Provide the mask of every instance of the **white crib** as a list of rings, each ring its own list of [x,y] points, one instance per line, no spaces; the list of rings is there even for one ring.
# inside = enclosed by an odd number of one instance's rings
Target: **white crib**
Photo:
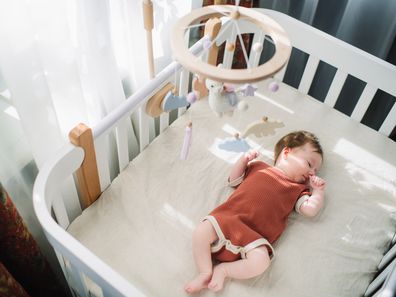
[[[76,296],[147,296],[146,293],[129,281],[70,234],[66,230],[82,209],[77,193],[82,191],[74,182],[73,176],[85,160],[91,159],[81,147],[69,143],[55,155],[50,158],[40,171],[34,186],[33,199],[35,212],[48,239],[55,251],[72,292]],[[290,17],[275,11],[260,9],[261,12],[267,14],[281,25],[289,35],[293,47],[309,55],[305,70],[295,94],[296,98],[306,98],[320,61],[327,63],[337,69],[323,104],[333,108],[348,76],[351,75],[367,83],[350,117],[350,130],[362,126],[361,121],[378,89],[396,97],[396,67],[373,56]],[[129,133],[133,133],[130,125],[132,113],[139,119],[135,123],[141,153],[149,146],[153,139],[149,132],[154,120],[145,114],[145,105],[148,99],[169,81],[173,81],[177,71],[178,75],[179,94],[186,94],[190,89],[189,83],[190,73],[181,67],[177,62],[173,62],[149,82],[136,92],[91,130],[94,142],[100,183],[99,193],[108,188],[112,181],[109,166],[110,159],[117,161],[119,173],[125,169],[133,157],[128,146]],[[396,249],[393,240],[389,251],[378,266],[378,275],[369,286],[364,296],[393,296],[396,292],[396,276],[395,261]],[[396,152],[396,144],[385,137],[391,134],[396,124],[396,104],[394,104],[377,133],[384,134],[383,140],[387,150]],[[264,42],[264,35],[254,31],[254,28],[247,27],[241,22],[242,33],[254,33],[253,42]],[[170,122],[169,114],[163,113],[159,119],[159,135],[168,129]],[[236,36],[229,32],[216,42],[220,44],[228,40],[235,40]],[[113,137],[116,141],[116,152],[110,150],[108,140]],[[273,78],[281,82],[286,71],[285,67]],[[251,62],[257,65],[259,58],[255,52],[250,55]],[[191,50],[197,52],[203,49],[199,41]],[[230,66],[231,60],[227,55],[223,60],[226,66]],[[396,157],[386,160],[396,167]],[[181,115],[187,110],[183,108],[177,111],[177,116]],[[308,118],[310,111],[299,111],[306,113]],[[109,151],[117,155],[110,156]]]

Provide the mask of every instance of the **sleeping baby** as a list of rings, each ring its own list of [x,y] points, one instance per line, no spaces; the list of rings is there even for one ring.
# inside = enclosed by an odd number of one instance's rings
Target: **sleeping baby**
[[[192,237],[193,255],[199,274],[184,286],[186,293],[195,293],[207,288],[215,292],[220,291],[223,287],[224,282],[227,278],[246,279],[260,275],[269,267],[271,259],[275,254],[272,244],[279,238],[286,226],[288,216],[294,209],[299,213],[308,217],[314,217],[323,206],[324,198],[325,180],[315,175],[322,163],[323,153],[320,143],[315,135],[306,131],[296,131],[286,135],[279,140],[275,146],[275,165],[271,166],[261,161],[255,160],[258,156],[258,152],[252,151],[245,154],[233,165],[229,177],[229,185],[237,188],[227,200],[216,208],[197,225]],[[217,263],[213,266],[212,258]]]

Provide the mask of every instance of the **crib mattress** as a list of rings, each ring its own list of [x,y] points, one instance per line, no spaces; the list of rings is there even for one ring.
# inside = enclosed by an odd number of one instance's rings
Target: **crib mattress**
[[[241,155],[241,147],[228,146],[235,131],[242,133],[249,124],[267,116],[270,122],[262,135],[248,135],[247,144],[261,151],[261,159],[270,163],[273,159],[272,151],[277,139],[291,131],[303,129],[316,133],[323,146],[325,154],[323,167],[319,173],[327,182],[325,206],[321,213],[313,219],[308,219],[294,213],[290,216],[286,230],[280,239],[274,245],[276,255],[267,271],[261,276],[248,280],[232,280],[227,282],[223,291],[215,296],[263,296],[269,297],[304,296],[361,296],[374,275],[376,268],[394,233],[396,204],[396,144],[388,138],[286,85],[282,85],[277,93],[268,92],[267,82],[260,82],[255,97],[245,97],[249,106],[247,111],[219,118],[210,110],[206,100],[200,100],[156,139],[117,177],[96,202],[73,221],[67,231],[148,296],[186,296],[182,286],[196,274],[191,249],[191,238],[194,227],[210,210],[225,200],[232,191],[226,184],[230,166]],[[192,141],[187,160],[179,159],[186,125],[190,120],[193,124]],[[205,291],[198,296],[214,296],[211,292]]]

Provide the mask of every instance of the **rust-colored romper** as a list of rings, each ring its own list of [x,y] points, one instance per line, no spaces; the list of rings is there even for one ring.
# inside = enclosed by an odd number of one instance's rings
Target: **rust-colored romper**
[[[298,198],[308,193],[309,190],[306,185],[294,182],[290,180],[281,172],[277,169],[261,161],[254,161],[249,164],[246,171],[244,180],[231,195],[228,200],[213,210],[209,215],[214,217],[218,224],[226,239],[236,246],[244,247],[258,239],[264,238],[271,244],[277,240],[285,229],[288,216],[293,210]],[[223,262],[228,261],[234,261],[241,258],[241,254],[235,254],[224,248],[213,254],[216,259]]]

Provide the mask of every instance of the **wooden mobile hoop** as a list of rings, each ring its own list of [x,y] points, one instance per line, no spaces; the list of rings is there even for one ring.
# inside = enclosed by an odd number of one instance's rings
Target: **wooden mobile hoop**
[[[291,44],[287,34],[279,24],[267,16],[255,10],[243,7],[230,5],[213,5],[197,9],[182,18],[176,23],[172,32],[171,41],[171,46],[176,60],[190,71],[199,75],[205,77],[218,81],[239,84],[259,81],[271,76],[282,68],[290,57],[291,51]],[[232,19],[231,21],[242,19],[246,20],[256,25],[263,30],[263,32],[271,37],[275,47],[275,53],[270,60],[263,64],[256,67],[241,69],[228,69],[216,67],[216,65],[210,65],[191,53],[186,46],[185,37],[186,30],[204,20],[215,18],[220,18],[225,16]],[[209,36],[213,44],[213,37]]]

